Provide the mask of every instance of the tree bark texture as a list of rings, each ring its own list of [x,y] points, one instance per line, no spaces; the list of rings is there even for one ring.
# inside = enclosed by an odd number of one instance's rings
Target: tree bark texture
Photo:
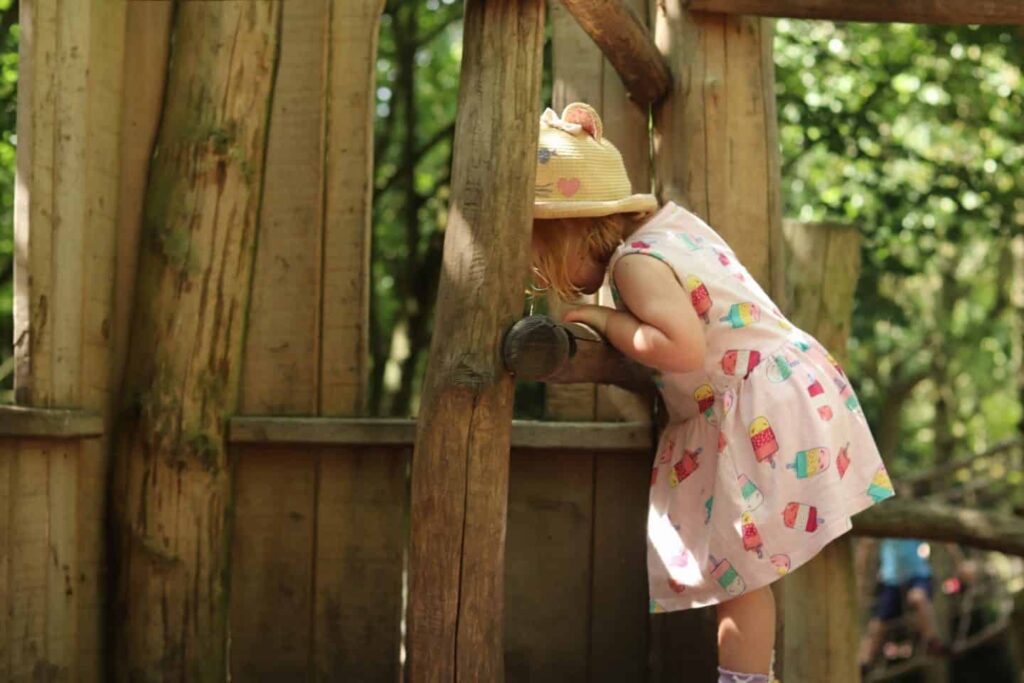
[[[467,0],[464,23],[464,47],[455,137],[452,191],[434,333],[425,383],[412,471],[409,630],[410,675],[412,681],[503,681],[504,554],[513,381],[501,362],[501,338],[521,311],[526,277],[537,138],[544,10],[541,0]]]
[[[224,680],[226,676],[228,517],[231,490],[225,444],[226,420],[235,408],[262,182],[263,158],[279,32],[279,3],[183,2],[176,10],[164,111],[149,171],[133,317],[123,391],[125,406],[116,440],[114,498],[117,551],[115,674],[119,680]]]

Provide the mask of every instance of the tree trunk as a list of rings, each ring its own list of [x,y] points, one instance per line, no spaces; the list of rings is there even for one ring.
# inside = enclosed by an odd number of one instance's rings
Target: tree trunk
[[[464,50],[455,138],[452,191],[434,333],[424,390],[412,472],[412,531],[410,555],[409,662],[411,681],[503,680],[504,554],[513,381],[500,362],[500,339],[521,310],[528,260],[529,217],[535,171],[544,10],[540,0],[467,0],[465,13]]]
[[[149,174],[130,343],[124,383],[125,409],[116,439],[114,505],[117,551],[115,670],[119,680],[224,680],[226,676],[227,567],[230,484],[224,439],[227,418],[235,408],[261,189],[265,140],[278,41],[279,3],[202,3],[183,3],[177,8],[165,106]]]

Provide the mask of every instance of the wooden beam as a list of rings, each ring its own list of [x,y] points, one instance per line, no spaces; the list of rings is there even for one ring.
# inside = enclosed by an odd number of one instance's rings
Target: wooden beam
[[[1004,513],[975,510],[940,503],[894,498],[881,505],[870,508],[853,518],[853,533],[860,536],[906,538],[919,538],[935,541],[957,543],[1018,556],[1024,556],[1024,518]]]
[[[580,25],[599,47],[619,74],[631,97],[641,105],[653,104],[663,98],[671,86],[671,74],[664,58],[655,45],[646,27],[623,0],[604,0],[598,3],[591,0],[562,0],[563,4],[575,18]]]
[[[34,437],[59,438],[97,437],[104,433],[103,418],[100,414],[81,410],[50,409],[5,405],[0,407],[0,437]]]
[[[770,0],[689,0],[688,5],[690,10],[725,14],[873,22],[899,22],[933,24],[1024,24],[1024,0]]]
[[[241,444],[313,444],[331,446],[371,445],[376,446],[412,446],[415,440],[416,421],[411,419],[237,416],[229,420],[229,442]],[[649,424],[640,422],[549,422],[516,420],[512,422],[511,448],[550,449],[556,448],[595,451],[634,451],[646,453],[652,445]]]
[[[503,343],[503,355],[506,367],[519,379],[567,384],[576,383],[613,384],[634,390],[649,392],[652,387],[652,371],[626,358],[591,328],[577,323],[565,324],[558,323],[546,316],[536,315],[521,319],[510,330]]]
[[[545,5],[541,0],[468,0],[465,4],[463,56],[455,135],[451,194],[433,336],[423,392],[412,470],[408,629],[408,666],[411,681],[500,681],[504,679],[504,575],[510,439],[514,382],[501,365],[500,341],[522,309],[522,291],[528,269],[530,219],[535,170]]]

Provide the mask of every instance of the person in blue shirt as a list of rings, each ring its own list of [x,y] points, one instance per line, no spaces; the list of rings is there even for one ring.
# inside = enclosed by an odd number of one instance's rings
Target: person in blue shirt
[[[928,653],[932,655],[946,655],[947,648],[936,632],[931,600],[933,588],[932,572],[928,559],[928,546],[919,539],[883,539],[879,545],[879,567],[876,599],[861,648],[860,659],[862,670],[866,670],[875,659],[882,644],[885,623],[900,617],[906,609],[910,617],[910,624],[916,630]]]

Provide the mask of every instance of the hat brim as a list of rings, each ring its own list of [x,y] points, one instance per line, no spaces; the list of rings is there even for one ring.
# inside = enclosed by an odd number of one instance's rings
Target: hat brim
[[[652,194],[636,194],[619,200],[603,201],[535,201],[533,215],[535,219],[575,218],[580,217],[597,217],[620,213],[655,211],[658,207],[657,199]]]

